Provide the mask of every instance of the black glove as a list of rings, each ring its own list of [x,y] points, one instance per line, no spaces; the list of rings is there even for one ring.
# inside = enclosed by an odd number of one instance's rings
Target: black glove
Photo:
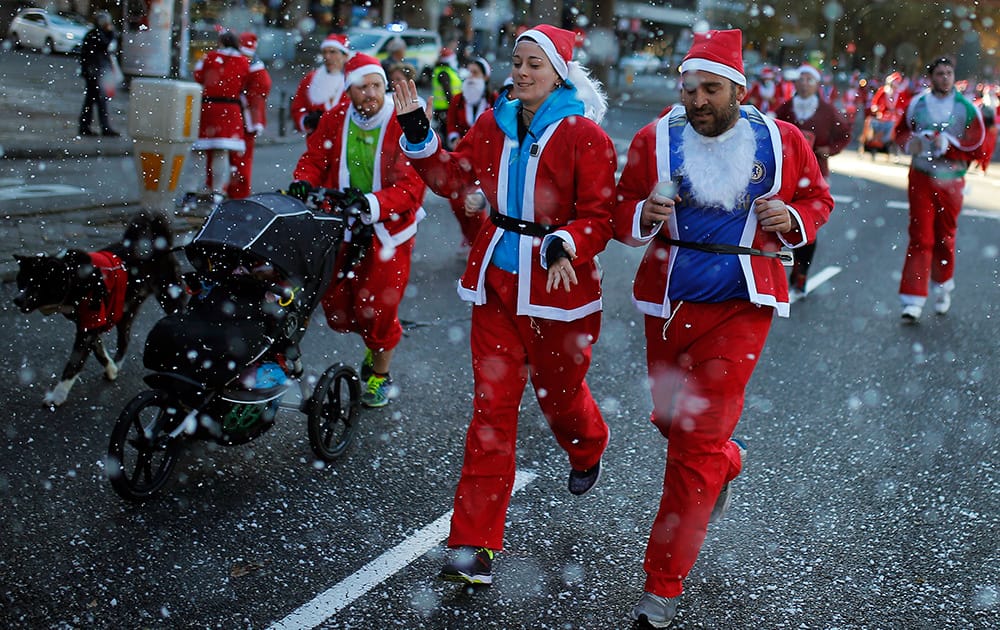
[[[306,132],[310,133],[316,129],[323,112],[319,111],[311,111],[304,116],[302,122],[303,127]]]
[[[398,115],[397,118],[407,140],[410,144],[417,145],[423,143],[428,137],[430,130],[430,123],[423,109],[418,109],[410,112]]]
[[[306,200],[310,193],[314,191],[314,187],[307,181],[303,180],[297,180],[290,183],[287,189],[286,194],[302,201]]]
[[[356,213],[363,217],[370,216],[370,204],[362,191],[355,187],[349,187],[342,190],[343,197],[342,208],[350,213]]]
[[[558,238],[555,238],[546,249],[545,253],[547,266],[550,267],[561,258],[569,259],[570,257],[568,252],[566,251],[564,241]]]

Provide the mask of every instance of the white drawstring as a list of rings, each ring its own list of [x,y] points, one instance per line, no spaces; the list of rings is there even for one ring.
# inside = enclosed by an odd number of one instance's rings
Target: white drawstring
[[[683,303],[683,300],[680,300],[674,308],[671,313],[669,317],[665,322],[662,329],[662,338],[665,342],[666,338],[667,329],[671,323]]]

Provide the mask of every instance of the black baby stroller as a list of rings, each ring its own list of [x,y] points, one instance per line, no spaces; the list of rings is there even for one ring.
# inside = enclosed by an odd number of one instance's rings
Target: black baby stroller
[[[145,367],[154,371],[143,378],[152,389],[141,392],[122,411],[112,432],[106,468],[114,490],[126,500],[141,501],[154,496],[167,482],[186,440],[210,440],[225,445],[243,444],[273,426],[278,408],[298,409],[308,416],[308,438],[317,457],[331,462],[343,453],[354,436],[359,409],[360,381],[354,369],[338,363],[328,367],[318,379],[310,395],[303,379],[299,347],[308,321],[333,276],[334,263],[347,226],[345,212],[336,208],[319,211],[326,198],[320,193],[311,195],[307,205],[292,197],[272,192],[224,202],[215,207],[194,239],[182,248],[193,270],[185,275],[193,294],[185,310],[157,321],[147,338],[143,358]],[[286,393],[298,381],[302,391],[301,404],[281,404]]]

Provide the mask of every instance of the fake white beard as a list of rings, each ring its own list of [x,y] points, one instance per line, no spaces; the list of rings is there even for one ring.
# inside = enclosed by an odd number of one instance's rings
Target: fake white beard
[[[462,92],[467,102],[474,105],[479,103],[485,95],[485,81],[477,77],[469,77],[463,83]]]
[[[313,75],[313,77],[308,88],[308,95],[311,102],[324,105],[325,109],[329,110],[337,103],[345,88],[345,81],[343,71],[331,73],[327,71],[325,67],[320,67]]]
[[[809,120],[816,112],[818,108],[819,99],[818,95],[814,95],[807,98],[796,96],[793,97],[793,109],[797,121],[802,122]]]
[[[729,211],[735,210],[750,181],[755,157],[756,145],[750,122],[741,117],[733,128],[718,137],[709,137],[698,134],[689,123],[682,131],[682,145],[683,161],[682,176],[690,182],[690,188],[696,201],[707,207],[719,207]]]

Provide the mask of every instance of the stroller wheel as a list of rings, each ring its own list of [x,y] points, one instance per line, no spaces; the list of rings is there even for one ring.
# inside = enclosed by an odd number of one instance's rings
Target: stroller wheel
[[[307,403],[308,423],[308,433],[311,446],[316,455],[324,461],[330,462],[340,457],[350,444],[356,431],[359,412],[361,387],[359,377],[353,368],[340,364],[334,364],[327,369],[319,380],[312,396]]]
[[[106,463],[108,478],[115,492],[124,499],[139,502],[149,499],[161,489],[169,478],[180,454],[181,438],[171,438],[169,434],[183,419],[182,413],[170,395],[160,390],[145,390],[131,400],[121,413],[112,432]]]

